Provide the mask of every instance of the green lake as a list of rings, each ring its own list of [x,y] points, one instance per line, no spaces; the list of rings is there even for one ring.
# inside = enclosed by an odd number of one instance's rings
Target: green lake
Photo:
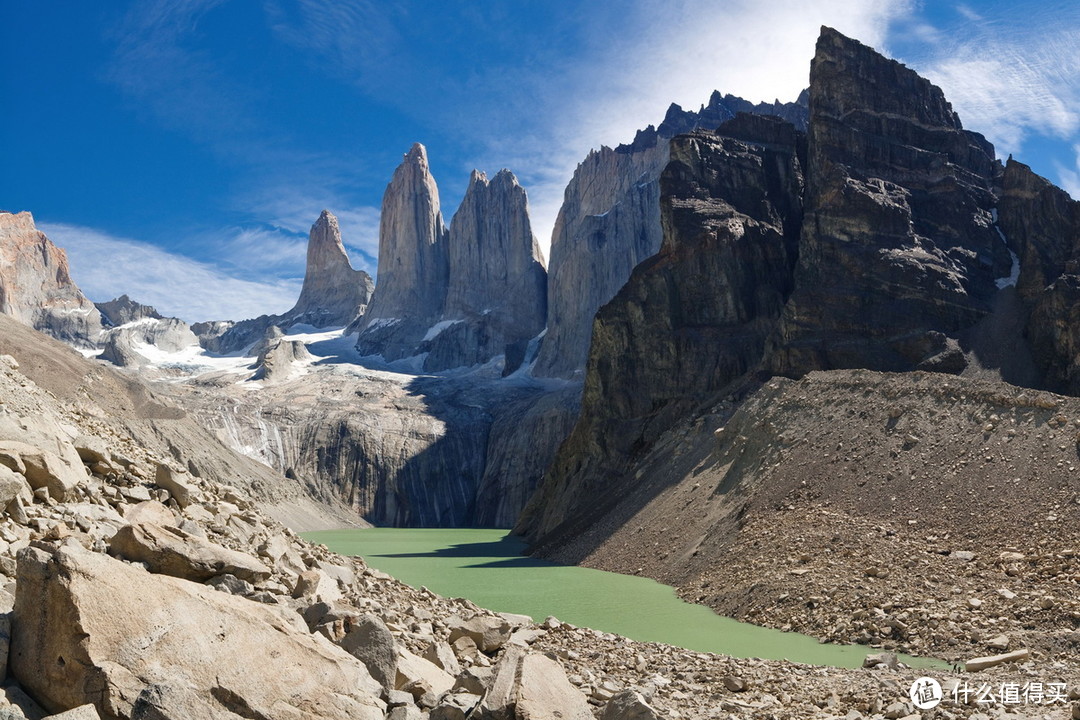
[[[563,566],[523,556],[524,544],[503,530],[479,529],[375,529],[304,532],[305,539],[324,544],[340,554],[362,556],[369,565],[416,587],[423,586],[445,597],[464,597],[481,606],[498,611],[525,614],[539,621],[550,615],[574,625],[618,634],[640,641],[661,642],[697,651],[843,667],[860,667],[870,647],[821,644],[815,638],[763,628],[716,615],[710,608],[681,601],[672,588],[649,579],[572,566]],[[948,667],[940,660],[901,657],[903,662],[916,667]]]

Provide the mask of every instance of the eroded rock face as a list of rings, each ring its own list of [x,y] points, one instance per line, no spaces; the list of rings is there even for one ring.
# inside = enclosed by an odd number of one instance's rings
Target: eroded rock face
[[[522,515],[521,526],[551,530],[573,515],[577,502],[594,503],[598,497],[615,500],[623,495],[618,486],[607,484],[619,478],[634,450],[648,446],[694,405],[746,373],[760,361],[767,340],[790,292],[802,207],[803,176],[799,156],[805,137],[783,120],[743,114],[718,129],[717,134],[699,133],[677,137],[671,144],[672,159],[661,178],[664,243],[659,254],[637,267],[625,287],[596,316],[580,421],[562,448],[543,486]]]
[[[1030,313],[1025,330],[1032,349],[1032,354],[1044,375],[1048,387],[1075,395],[1080,393],[1080,364],[1077,360],[1080,341],[1080,203],[1023,164],[1010,158],[1006,166],[1003,181],[1004,188],[999,208],[1000,225],[1013,251],[1021,260],[1016,290]]]
[[[11,672],[47,709],[60,710],[92,703],[105,718],[156,717],[160,718],[303,717],[330,719],[383,718],[384,706],[378,698],[381,690],[361,662],[319,636],[296,628],[267,606],[186,581],[149,572],[97,553],[70,546],[52,550],[30,547],[19,553],[11,653]],[[256,662],[256,658],[274,658],[273,662]]]
[[[348,325],[364,312],[370,300],[374,287],[372,279],[366,272],[352,268],[343,244],[337,218],[327,210],[323,210],[319,218],[310,230],[304,283],[297,304],[285,315],[292,324],[303,323],[316,327],[341,326]]]
[[[883,370],[910,370],[948,351],[944,338],[972,325],[989,312],[997,289],[994,279],[1010,272],[1009,254],[993,224],[994,184],[1000,171],[992,146],[980,135],[964,130],[941,90],[909,69],[828,28],[823,28],[811,68],[808,177],[805,220],[799,248],[796,288],[786,308],[770,353],[771,371],[794,376],[815,369],[862,367]]]
[[[86,347],[93,347],[101,330],[101,316],[95,305],[85,297],[71,278],[66,253],[36,229],[30,212],[12,213],[0,212],[0,312],[10,315],[23,323],[63,341]]]
[[[147,355],[156,351],[165,352],[174,352],[199,344],[199,339],[185,322],[176,318],[158,319],[147,317],[120,326],[111,328],[105,332],[102,351],[99,357],[121,367],[144,365],[150,361]]]
[[[117,326],[143,319],[164,319],[154,307],[141,304],[131,299],[126,293],[108,302],[94,303],[101,315],[103,324],[107,326]]]
[[[659,178],[669,159],[668,140],[678,134],[698,129],[712,130],[741,112],[780,116],[802,130],[806,127],[807,111],[805,94],[796,103],[753,104],[733,96],[714,93],[708,105],[693,113],[673,104],[659,127],[640,131],[631,144],[591,152],[577,169],[567,188],[552,237],[548,294],[548,330],[533,373],[546,377],[580,377],[588,355],[593,319],[598,309],[616,295],[637,265],[660,250],[662,238]]]
[[[458,320],[482,328],[482,332],[466,334],[465,342],[452,342],[461,332],[456,328],[447,328],[434,339],[425,368],[431,370],[473,365],[505,352],[506,345],[531,339],[542,331],[546,320],[546,273],[541,252],[531,229],[526,193],[509,170],[502,170],[490,181],[479,171],[473,171],[468,189],[451,223],[449,231],[449,283],[442,317],[444,321]]]

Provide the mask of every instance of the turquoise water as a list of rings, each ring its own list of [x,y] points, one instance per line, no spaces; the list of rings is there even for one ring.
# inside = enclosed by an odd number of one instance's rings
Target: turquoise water
[[[475,529],[376,529],[321,531],[302,535],[341,554],[362,556],[368,564],[414,586],[424,586],[443,596],[466,598],[481,606],[498,611],[526,614],[539,621],[550,615],[575,625],[618,634],[640,641],[661,642],[697,651],[843,667],[860,667],[870,647],[821,644],[811,637],[764,628],[721,617],[708,608],[684,602],[676,596],[674,589],[649,579],[572,566],[559,565],[522,556],[523,543],[503,530]],[[903,662],[920,667],[947,667],[940,661],[902,657]]]

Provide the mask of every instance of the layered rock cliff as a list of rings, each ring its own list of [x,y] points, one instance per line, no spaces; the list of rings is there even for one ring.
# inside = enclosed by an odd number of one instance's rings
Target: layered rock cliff
[[[549,271],[547,332],[533,373],[547,377],[580,377],[587,358],[594,314],[624,285],[634,267],[661,249],[661,235],[659,177],[669,159],[668,140],[678,134],[700,128],[711,130],[741,112],[783,117],[800,129],[805,129],[807,114],[805,92],[796,103],[753,104],[737,97],[714,92],[708,105],[693,113],[673,104],[661,124],[638,132],[631,144],[592,151],[578,167],[565,192],[552,237]]]
[[[101,316],[95,305],[85,297],[71,278],[66,253],[55,245],[41,232],[36,229],[32,215],[28,212],[14,213],[0,212],[0,313],[9,315],[21,322],[61,340],[84,347],[94,347],[101,330]]]
[[[604,505],[623,497],[629,458],[653,444],[659,436],[710,394],[717,392],[756,366],[790,292],[801,218],[805,136],[780,118],[741,114],[712,133],[682,135],[671,141],[671,160],[661,178],[664,243],[658,255],[640,264],[614,299],[600,310],[594,323],[581,417],[540,488],[521,517],[521,527],[571,534],[581,530],[559,527],[579,515],[579,503],[588,503],[590,519]]]
[[[1031,178],[1017,165],[1004,173],[990,145],[979,135],[965,130],[940,90],[909,69],[828,28],[823,28],[811,69],[809,126],[805,140],[792,125],[742,116],[710,133],[695,133],[672,140],[672,160],[663,174],[664,247],[658,256],[639,265],[626,287],[596,316],[581,417],[517,527],[536,541],[557,543],[602,518],[612,503],[639,485],[643,470],[637,464],[665,432],[725,396],[738,397],[759,378],[775,374],[798,376],[817,369],[858,368],[897,371],[923,369],[1001,378],[1005,371],[987,345],[1018,348],[1017,355],[1034,355],[1045,369],[1009,376],[1010,381],[1062,385],[1071,381],[1074,335],[1069,329],[1080,311],[1071,292],[1076,209],[1063,193]],[[998,220],[997,195],[1006,184]],[[1018,269],[1009,251],[1024,259]]]
[[[997,290],[994,278],[1009,274],[1010,255],[994,226],[994,185],[1000,173],[992,146],[980,135],[965,130],[940,90],[911,70],[834,31],[823,30],[811,68],[807,214],[800,244],[795,292],[787,306],[771,351],[770,367],[776,373],[796,375],[815,369],[861,367],[884,370],[931,369],[941,364],[959,371],[964,364],[956,344],[946,340],[988,313]]]

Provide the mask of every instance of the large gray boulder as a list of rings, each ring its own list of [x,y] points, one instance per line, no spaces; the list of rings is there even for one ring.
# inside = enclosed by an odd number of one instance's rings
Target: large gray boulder
[[[151,573],[106,556],[71,546],[50,550],[30,546],[19,553],[10,664],[12,676],[52,713],[93,703],[103,718],[159,718],[163,720],[266,718],[270,719],[375,720],[385,716],[379,687],[361,662],[319,636],[297,629],[269,607],[180,579]]]
[[[160,526],[149,522],[123,526],[109,542],[110,553],[131,561],[145,563],[151,572],[174,576],[201,583],[217,575],[229,574],[253,583],[267,579],[271,574],[269,569],[254,557],[229,549],[188,533],[179,528]]]
[[[494,679],[471,716],[480,720],[592,720],[593,715],[585,695],[568,680],[563,669],[558,663],[543,655],[531,654],[519,647],[509,646],[497,664]]]

